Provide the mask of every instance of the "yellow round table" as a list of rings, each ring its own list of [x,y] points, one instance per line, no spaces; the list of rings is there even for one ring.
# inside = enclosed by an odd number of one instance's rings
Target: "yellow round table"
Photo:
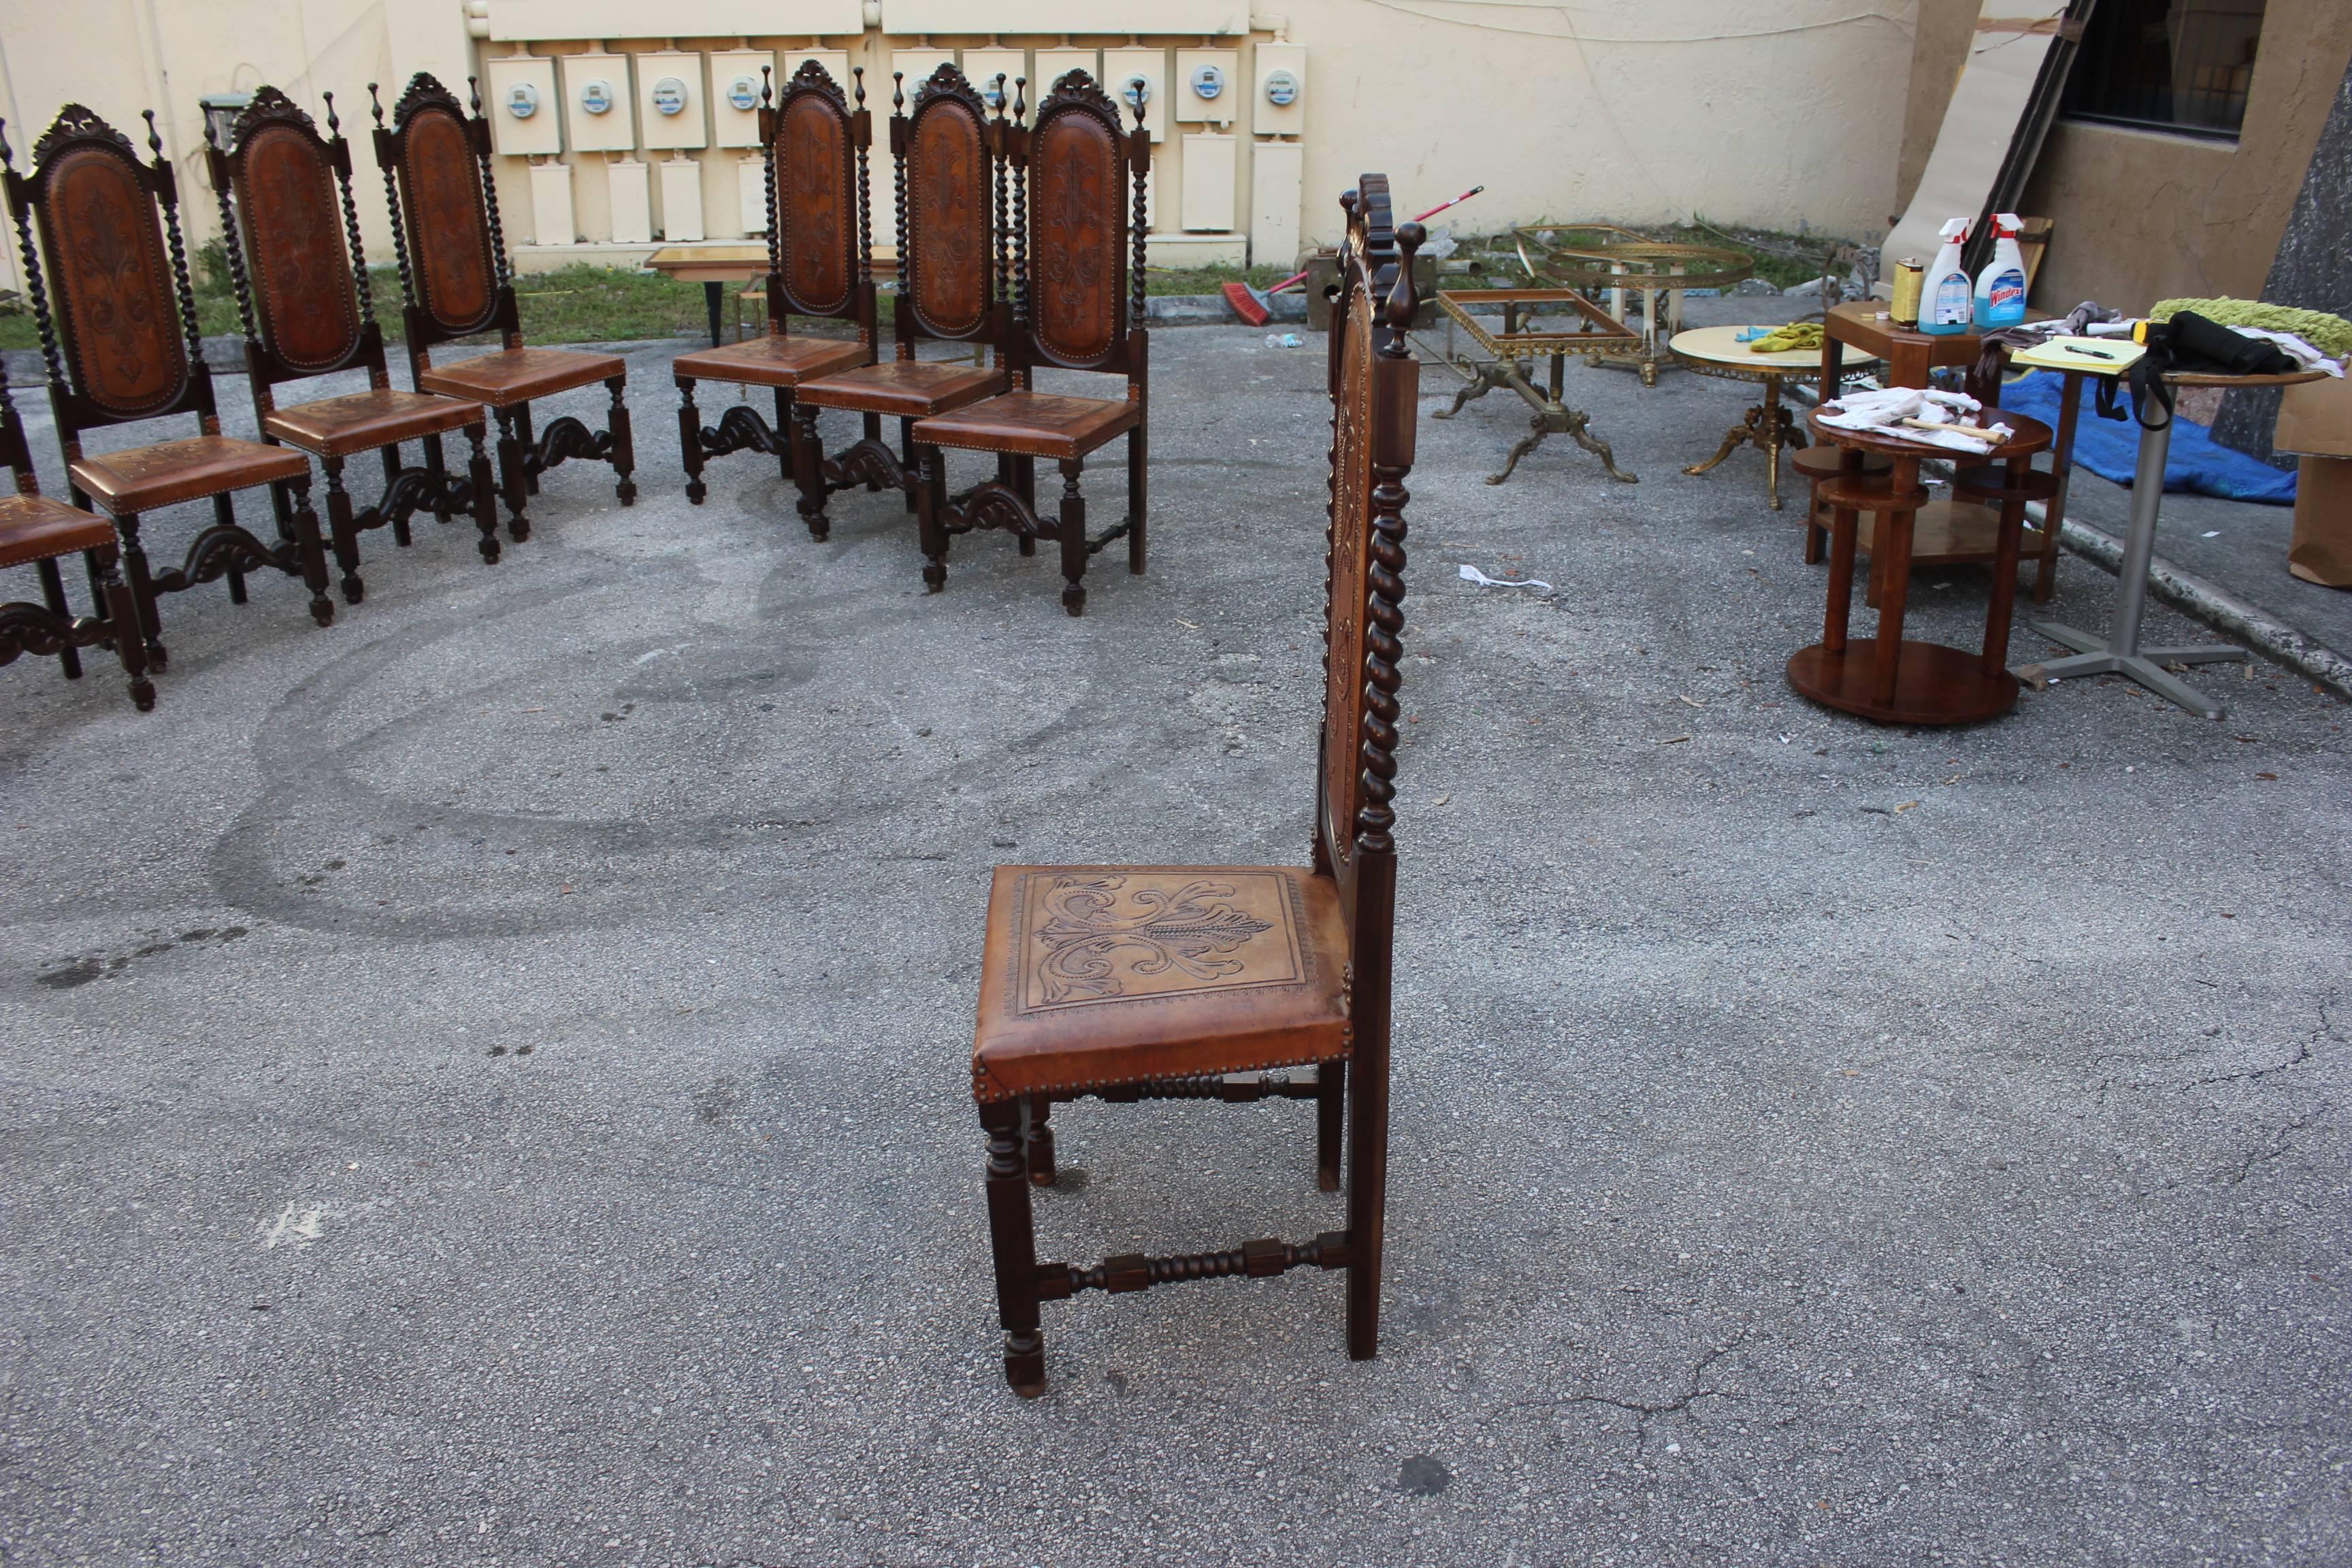
[[[1769,502],[1773,510],[1782,508],[1778,488],[1781,447],[1803,447],[1806,439],[1780,399],[1781,383],[1786,376],[1817,374],[1822,359],[1819,347],[1759,353],[1737,339],[1738,334],[1759,328],[1729,325],[1685,330],[1673,336],[1667,347],[1694,374],[1761,384],[1764,401],[1748,408],[1741,424],[1733,426],[1712,458],[1685,468],[1686,474],[1699,475],[1720,464],[1742,445],[1752,445],[1766,454]],[[1877,362],[1868,358],[1853,360],[1847,369],[1858,373]]]

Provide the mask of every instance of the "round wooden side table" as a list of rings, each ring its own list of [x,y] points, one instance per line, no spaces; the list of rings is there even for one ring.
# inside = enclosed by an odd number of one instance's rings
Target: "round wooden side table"
[[[2000,505],[2000,521],[1984,644],[1979,652],[1903,638],[1914,521],[1929,497],[1917,479],[1920,462],[1948,450],[1874,431],[1843,429],[1823,424],[1818,411],[1807,416],[1816,440],[1839,449],[1847,467],[1821,484],[1822,497],[1832,509],[1830,576],[1823,639],[1790,656],[1786,671],[1792,689],[1813,701],[1881,723],[1934,725],[1976,722],[2012,710],[2020,686],[2006,666],[2025,505],[2052,492],[2053,480],[2031,469],[2031,458],[2051,446],[2049,427],[2021,415],[1987,411],[2015,432],[2008,442],[1973,462],[2000,475],[1972,474],[1972,489]],[[1859,514],[1873,512],[1879,599],[1874,637],[1848,637]],[[1864,454],[1881,453],[1892,460],[1885,474],[1864,472]]]

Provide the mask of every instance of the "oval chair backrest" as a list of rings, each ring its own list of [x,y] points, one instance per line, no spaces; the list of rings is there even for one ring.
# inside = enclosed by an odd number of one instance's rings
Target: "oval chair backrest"
[[[1099,367],[1113,360],[1125,339],[1127,324],[1127,150],[1117,107],[1087,72],[1074,69],[1058,79],[1039,109],[1029,135],[1030,276],[1030,338],[1048,363],[1081,368]]]
[[[853,121],[843,90],[817,61],[807,60],[784,85],[776,114],[777,138],[774,153],[782,264],[780,281],[791,311],[807,315],[839,318],[854,312],[859,276]]]
[[[44,257],[76,391],[112,418],[131,419],[172,410],[185,394],[191,369],[152,184],[125,140],[90,111],[69,107],[41,140],[34,195]]]
[[[259,329],[267,347],[289,368],[318,373],[342,366],[360,347],[362,332],[351,260],[347,253],[333,165],[327,147],[300,110],[271,89],[240,118],[230,165]]]
[[[1409,468],[1418,367],[1402,353],[1402,329],[1392,320],[1401,268],[1385,177],[1367,174],[1347,200],[1349,220],[1331,320],[1329,384],[1332,400],[1325,719],[1321,746],[1320,827],[1335,872],[1350,887],[1368,771],[1384,781],[1393,771],[1392,697],[1373,694],[1375,654],[1393,692],[1397,601],[1402,600],[1401,553],[1382,561],[1381,529],[1402,540],[1402,477]],[[1385,807],[1385,783],[1377,805]]]
[[[488,330],[498,321],[500,289],[484,204],[480,172],[468,123],[454,97],[435,83],[431,91],[420,91],[415,83],[404,97],[396,119],[401,148],[398,173],[419,301],[427,318],[445,334],[464,335]]]
[[[907,141],[908,232],[899,242],[908,247],[909,301],[923,331],[938,338],[967,338],[987,322],[992,290],[988,203],[991,190],[985,104],[956,67],[943,63],[917,92]]]

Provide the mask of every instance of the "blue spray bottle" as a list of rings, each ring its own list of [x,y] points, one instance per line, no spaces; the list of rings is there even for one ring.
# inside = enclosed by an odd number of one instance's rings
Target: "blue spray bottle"
[[[1962,334],[1969,330],[1972,310],[1970,281],[1960,255],[1970,226],[1968,218],[1953,218],[1941,228],[1942,245],[1924,279],[1917,331],[1929,335]]]
[[[1978,279],[1973,297],[1973,322],[1980,332],[2022,324],[2025,313],[2027,288],[2024,264],[2017,239],[2021,220],[2013,214],[1997,214],[1994,218],[1996,241],[1992,258]]]

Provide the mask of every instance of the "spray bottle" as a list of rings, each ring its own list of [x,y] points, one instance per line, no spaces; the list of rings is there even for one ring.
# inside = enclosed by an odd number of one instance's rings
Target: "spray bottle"
[[[1982,332],[2021,324],[2025,314],[2027,289],[2024,264],[2017,240],[2021,220],[2013,214],[1999,214],[1994,216],[1996,241],[1992,258],[1977,279],[1973,298],[1974,325]]]
[[[1916,329],[1923,333],[1940,335],[1961,334],[1969,330],[1971,317],[1970,281],[1962,263],[1961,251],[1970,226],[1968,218],[1953,218],[1941,228],[1942,244],[1923,281],[1923,303]]]

